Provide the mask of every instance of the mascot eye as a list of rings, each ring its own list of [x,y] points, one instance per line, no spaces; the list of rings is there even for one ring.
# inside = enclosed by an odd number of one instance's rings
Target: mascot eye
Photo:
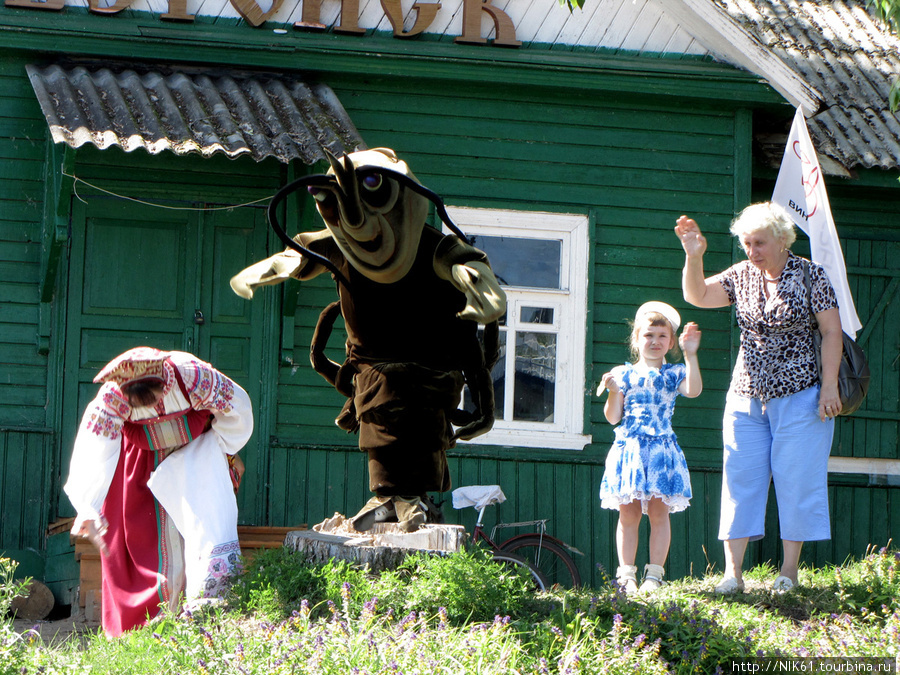
[[[369,174],[363,178],[362,183],[366,190],[371,192],[377,190],[381,186],[383,181],[383,177],[379,174]]]
[[[373,172],[362,177],[360,181],[361,186],[360,197],[369,205],[376,208],[384,206],[390,200],[392,192],[390,181],[385,179],[380,173]]]

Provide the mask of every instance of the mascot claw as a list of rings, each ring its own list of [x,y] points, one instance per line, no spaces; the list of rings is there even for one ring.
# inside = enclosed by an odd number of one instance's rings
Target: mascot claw
[[[261,286],[272,285],[280,283],[291,277],[294,272],[303,264],[303,257],[298,253],[290,249],[253,264],[241,271],[230,280],[230,285],[233,291],[239,296],[246,299],[252,299],[254,290]]]
[[[485,324],[498,320],[504,313],[506,309],[506,298],[505,293],[499,285],[489,266],[479,261],[471,261],[465,264],[458,264],[453,266],[451,272],[454,285],[467,296],[467,306],[456,315],[462,319],[470,320]]]

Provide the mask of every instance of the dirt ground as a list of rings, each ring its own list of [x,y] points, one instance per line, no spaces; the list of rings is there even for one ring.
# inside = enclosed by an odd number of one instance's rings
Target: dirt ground
[[[30,630],[37,632],[44,643],[56,645],[71,639],[77,639],[81,636],[88,636],[96,633],[99,628],[99,621],[87,621],[83,616],[77,616],[53,620],[43,620],[31,621],[23,619],[14,619],[13,627],[16,632],[22,634]]]

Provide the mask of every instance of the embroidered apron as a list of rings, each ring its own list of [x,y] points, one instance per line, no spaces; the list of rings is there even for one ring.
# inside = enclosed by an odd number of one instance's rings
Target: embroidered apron
[[[123,430],[122,452],[102,510],[109,524],[107,539],[110,554],[102,557],[102,621],[106,634],[116,636],[129,629],[142,624],[159,613],[161,604],[177,609],[185,580],[183,546],[181,537],[168,515],[154,497],[147,484],[150,475],[167,457],[210,428],[212,413],[190,409],[140,421],[126,421]],[[185,399],[190,400],[176,368],[176,380]]]

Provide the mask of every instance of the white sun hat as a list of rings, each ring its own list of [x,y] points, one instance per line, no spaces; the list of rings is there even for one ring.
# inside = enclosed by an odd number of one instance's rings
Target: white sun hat
[[[654,312],[661,314],[672,324],[673,331],[677,332],[681,324],[681,318],[678,312],[673,307],[666,303],[658,301],[649,301],[640,306],[637,311],[635,317],[635,323],[643,315],[647,313]]]

